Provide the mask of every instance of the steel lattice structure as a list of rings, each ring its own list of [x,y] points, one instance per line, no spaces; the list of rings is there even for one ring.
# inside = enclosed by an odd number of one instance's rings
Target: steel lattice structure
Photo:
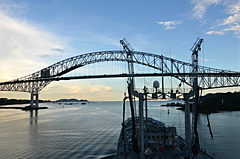
[[[95,63],[111,61],[123,61],[127,62],[129,60],[125,51],[103,51],[83,54],[63,60],[41,70],[29,75],[11,81],[5,82],[0,83],[0,91],[13,91],[28,92],[34,94],[36,94],[42,90],[46,86],[50,83],[55,80],[61,80],[61,76],[71,71],[84,66]],[[139,64],[159,70],[159,76],[170,76],[174,77],[178,79],[182,82],[187,84],[191,87],[191,79],[194,75],[192,72],[193,68],[193,64],[166,57],[162,55],[133,51],[133,62]],[[234,71],[217,69],[203,66],[198,66],[198,70],[197,74],[198,78],[198,84],[200,88],[205,89],[227,87],[240,86],[240,72],[236,72]]]

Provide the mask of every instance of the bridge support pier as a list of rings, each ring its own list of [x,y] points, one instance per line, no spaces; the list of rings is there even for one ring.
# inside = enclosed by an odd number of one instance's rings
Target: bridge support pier
[[[34,97],[32,93],[31,93],[30,106],[33,107]]]
[[[30,104],[31,107],[37,107],[40,105],[38,104],[39,102],[38,103],[39,98],[39,94],[37,93],[38,94],[31,93],[31,97]],[[35,99],[34,101],[34,97],[35,95]],[[35,102],[35,106],[34,104]]]
[[[38,107],[39,100],[38,102],[39,98],[38,100],[39,97],[39,94],[35,94],[35,107]]]

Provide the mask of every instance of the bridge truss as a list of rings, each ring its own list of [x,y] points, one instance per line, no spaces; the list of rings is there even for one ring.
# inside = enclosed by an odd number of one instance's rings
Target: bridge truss
[[[126,74],[110,75],[81,76],[75,77],[61,77],[65,74],[76,69],[87,65],[101,62],[114,61],[122,61],[126,62],[131,59],[129,59],[125,51],[103,51],[83,54],[63,60],[41,70],[29,75],[11,81],[5,82],[0,83],[0,91],[13,91],[28,92],[32,94],[38,94],[42,89],[53,81],[74,79],[93,78],[101,78],[122,77],[126,77],[130,76]],[[169,76],[173,77],[177,79],[181,82],[186,84],[192,87],[191,81],[192,77],[196,75],[196,73],[193,73],[193,64],[185,62],[159,55],[148,53],[133,51],[132,56],[133,63],[139,64],[159,70],[159,73],[149,74],[136,74],[136,76]],[[197,78],[198,76],[198,86],[202,89],[207,89],[227,87],[240,86],[240,72],[236,72],[234,71],[217,69],[198,65]]]

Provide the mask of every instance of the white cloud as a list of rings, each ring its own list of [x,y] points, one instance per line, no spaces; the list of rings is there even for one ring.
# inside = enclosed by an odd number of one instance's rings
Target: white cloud
[[[19,3],[15,1],[14,3],[12,0],[0,0],[0,8],[1,12],[5,13],[6,14],[12,14],[14,12],[25,12],[27,9],[26,5],[22,4],[24,3]]]
[[[12,18],[4,13],[4,11],[0,10],[0,56],[1,54],[0,63],[1,63],[0,74],[1,74],[0,81],[11,80],[34,72],[44,67],[46,67],[46,63],[44,63],[42,57],[51,56],[56,56],[63,53],[55,50],[62,50],[64,49],[59,38],[45,31],[40,30],[35,26],[31,24]],[[8,72],[8,75],[5,74]]]
[[[200,58],[198,59],[203,60],[209,62],[215,61],[215,59],[204,59],[206,58],[202,59],[204,58]]]
[[[228,28],[225,28],[224,31],[234,31],[234,34],[238,35],[240,32],[240,25],[238,24],[235,25]]]
[[[224,33],[228,31],[232,31],[235,33],[233,34],[238,36],[233,36],[239,38],[240,32],[240,25],[238,24],[234,24],[236,25],[232,25],[225,28],[221,30],[217,31],[209,31],[205,34],[211,35],[215,35],[214,34],[219,35],[223,35],[226,34]]]
[[[187,45],[188,43],[189,42],[185,41],[181,43],[183,45]]]
[[[93,100],[97,100],[106,101],[110,99],[113,100],[120,100],[119,94],[116,93],[111,86],[107,86],[104,84],[100,84],[102,83],[97,81],[97,83],[93,85],[92,85],[87,81],[73,81],[69,82],[62,81],[58,82],[54,82],[42,90],[41,94],[41,98],[55,100],[61,98],[68,98],[87,99],[93,101]]]
[[[196,0],[192,0],[192,2],[194,5],[193,10],[192,8],[193,13],[193,17],[199,20],[204,20],[204,18],[207,12],[207,9],[211,6],[216,5],[220,5],[224,8],[223,11],[227,16],[228,14],[227,18],[220,20],[219,19],[215,22],[217,23],[219,23],[209,28],[212,30],[206,32],[207,35],[223,35],[228,31],[230,32],[231,30],[234,34],[234,37],[238,37],[240,33],[239,29],[240,15],[240,0]],[[214,27],[214,31],[213,29]]]
[[[227,0],[226,2],[227,6],[226,10],[225,8],[226,13],[231,14],[235,14],[240,12],[240,0],[235,0],[231,1]]]
[[[222,31],[209,31],[205,34],[212,35],[214,34],[219,35],[224,35],[224,32]]]
[[[178,21],[170,21],[160,22],[156,22],[159,24],[165,26],[165,30],[175,29],[176,27],[176,25],[182,24],[182,21],[180,20],[176,20]]]
[[[232,16],[227,17],[229,18],[224,19],[221,25],[226,25],[238,22],[240,21],[240,14],[236,14],[238,13],[235,14]]]
[[[203,19],[207,11],[207,10],[210,6],[219,4],[223,1],[221,0],[192,0],[193,5],[194,3],[194,8],[192,9],[193,13],[193,17],[199,19]]]

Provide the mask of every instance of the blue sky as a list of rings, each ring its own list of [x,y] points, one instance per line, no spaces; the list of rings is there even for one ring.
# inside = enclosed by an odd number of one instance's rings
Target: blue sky
[[[168,1],[150,0],[123,0],[119,1],[111,0],[43,0],[39,1],[35,0],[0,0],[0,52],[1,56],[0,63],[1,82],[14,79],[34,72],[66,58],[89,52],[105,50],[117,50],[121,49],[119,42],[120,39],[127,38],[135,50],[140,51],[159,54],[188,62],[191,54],[189,50],[197,38],[200,37],[204,39],[204,51],[201,52],[200,57],[205,59],[200,59],[200,64],[211,67],[240,71],[240,0],[172,0]],[[65,82],[53,83],[43,90],[40,97],[44,99],[50,98],[55,99],[66,97],[87,98],[91,100],[121,100],[126,80],[98,80]],[[0,96],[19,98],[29,98],[29,95],[24,93],[1,92]],[[87,95],[86,89],[92,89],[93,95]],[[121,87],[115,84],[121,81]],[[84,88],[87,84],[91,88]]]

